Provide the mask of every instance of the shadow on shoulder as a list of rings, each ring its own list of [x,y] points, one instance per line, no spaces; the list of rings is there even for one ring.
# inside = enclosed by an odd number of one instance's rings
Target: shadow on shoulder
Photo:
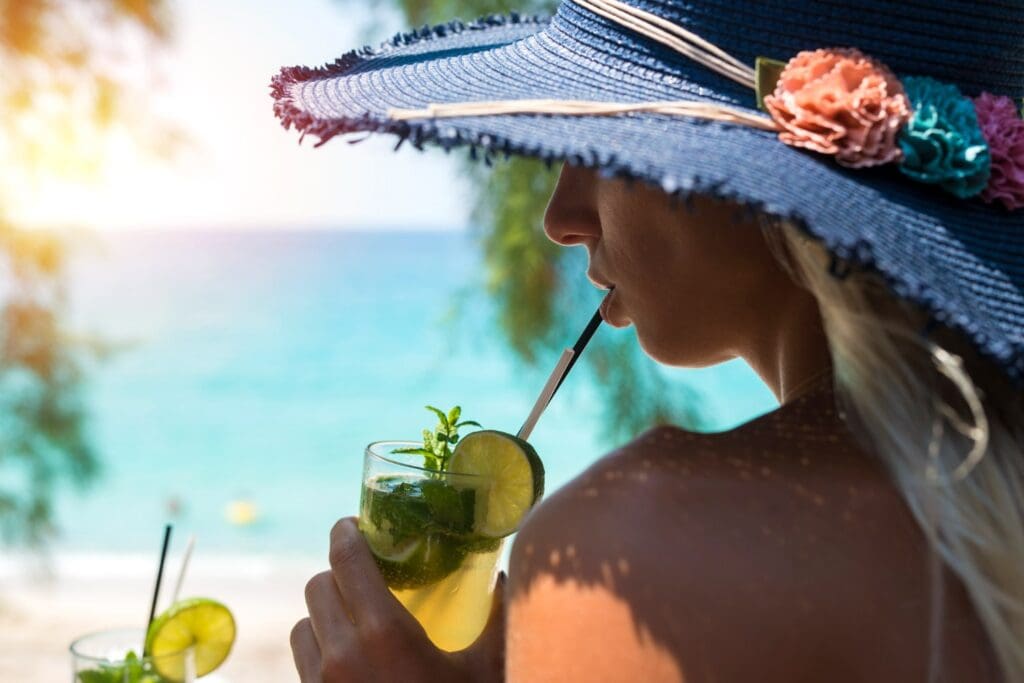
[[[609,681],[627,675],[633,680],[725,681],[874,680],[923,680],[927,642],[927,547],[903,501],[878,463],[846,438],[835,419],[810,420],[799,405],[786,407],[724,434],[697,434],[670,427],[652,429],[596,463],[534,510],[516,539],[510,567],[508,670],[513,680],[581,680],[586,672],[601,671]],[[574,634],[566,648],[564,633]]]

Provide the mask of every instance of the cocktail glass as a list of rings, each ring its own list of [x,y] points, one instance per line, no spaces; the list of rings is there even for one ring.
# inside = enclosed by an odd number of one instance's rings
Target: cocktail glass
[[[70,650],[72,661],[73,683],[191,683],[196,680],[195,671],[194,650],[190,648],[177,653],[163,655],[159,657],[147,656],[143,657],[141,653],[145,636],[143,628],[123,628],[100,631],[80,637],[71,643]],[[158,672],[168,673],[167,678]]]
[[[470,645],[481,633],[489,615],[498,559],[503,539],[485,537],[474,531],[477,504],[484,505],[492,482],[488,476],[426,469],[422,455],[401,453],[402,449],[422,447],[421,442],[381,441],[367,445],[364,458],[359,525],[392,592],[424,628],[435,645],[447,651],[461,650]]]

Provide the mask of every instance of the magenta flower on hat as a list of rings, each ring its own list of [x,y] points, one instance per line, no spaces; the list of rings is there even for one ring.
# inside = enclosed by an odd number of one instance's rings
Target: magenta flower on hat
[[[886,66],[855,49],[821,49],[799,53],[787,63],[778,80],[774,92],[764,98],[764,106],[783,131],[778,135],[783,142],[834,156],[839,164],[850,167],[869,167],[900,160],[902,153],[896,141],[897,134],[911,116],[910,104],[899,81]]]
[[[991,161],[991,176],[987,185],[980,195],[987,202],[1000,201],[1007,209],[1012,210],[1024,207],[1024,124],[1011,98],[984,92],[973,100],[980,127],[990,149]]]

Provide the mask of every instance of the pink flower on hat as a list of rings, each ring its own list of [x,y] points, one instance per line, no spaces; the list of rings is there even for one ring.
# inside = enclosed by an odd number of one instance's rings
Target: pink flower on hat
[[[997,96],[984,92],[973,100],[980,127],[990,149],[991,161],[991,175],[987,185],[980,195],[987,202],[1000,201],[1007,209],[1012,210],[1024,207],[1024,122],[1021,118],[1012,99],[1005,96]]]
[[[764,106],[783,130],[779,137],[784,143],[836,156],[837,162],[848,167],[868,167],[899,160],[903,154],[896,142],[897,133],[911,116],[910,104],[899,81],[886,66],[854,49],[821,49],[801,52],[791,59],[781,73],[773,93],[764,98]]]

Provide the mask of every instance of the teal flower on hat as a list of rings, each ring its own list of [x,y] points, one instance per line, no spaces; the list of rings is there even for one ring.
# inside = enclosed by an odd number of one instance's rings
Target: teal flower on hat
[[[978,194],[986,187],[990,173],[990,153],[971,100],[963,96],[955,85],[943,83],[930,77],[902,77],[902,83],[913,108],[913,114],[908,124],[901,130],[898,141],[904,157],[900,165],[901,172],[920,182],[936,184],[960,198],[967,198]]]

